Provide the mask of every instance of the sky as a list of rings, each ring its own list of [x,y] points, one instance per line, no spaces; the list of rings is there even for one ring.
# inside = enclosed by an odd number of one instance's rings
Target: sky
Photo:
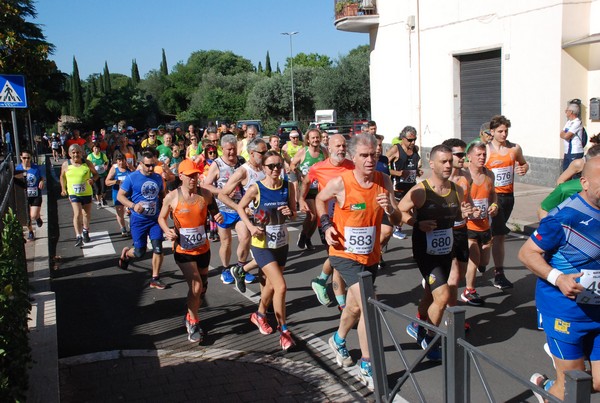
[[[41,25],[47,41],[55,45],[55,52],[50,57],[62,72],[71,74],[73,57],[77,60],[80,76],[83,80],[93,73],[102,73],[106,60],[111,73],[131,74],[132,59],[136,59],[141,76],[160,66],[162,49],[165,49],[169,72],[178,61],[186,62],[192,52],[200,50],[229,50],[252,61],[256,67],[260,61],[264,67],[266,54],[269,50],[273,71],[278,61],[282,70],[290,51],[290,39],[281,32],[299,31],[292,39],[294,55],[300,52],[326,55],[335,60],[357,46],[369,44],[368,34],[337,31],[334,26],[334,0],[166,0],[36,0],[37,17],[33,22]]]

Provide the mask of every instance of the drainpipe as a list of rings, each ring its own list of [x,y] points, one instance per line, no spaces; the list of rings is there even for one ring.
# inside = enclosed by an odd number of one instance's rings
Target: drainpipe
[[[416,18],[417,40],[417,59],[418,67],[417,65],[418,77],[418,100],[419,104],[418,115],[418,132],[419,134],[418,139],[419,145],[419,149],[422,149],[422,140],[423,136],[422,127],[422,110],[421,87],[421,70],[420,47],[420,13],[419,0],[416,0]]]

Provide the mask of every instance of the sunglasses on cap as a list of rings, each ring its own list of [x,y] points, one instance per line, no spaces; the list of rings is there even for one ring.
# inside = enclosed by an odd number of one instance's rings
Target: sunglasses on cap
[[[276,169],[282,170],[283,164],[281,163],[273,163],[271,164],[266,164],[265,166],[269,168],[272,171]]]

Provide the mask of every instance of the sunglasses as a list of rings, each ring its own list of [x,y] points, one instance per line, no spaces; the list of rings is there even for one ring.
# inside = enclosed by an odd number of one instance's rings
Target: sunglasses
[[[409,142],[415,142],[416,140],[416,138],[408,139],[410,138],[403,138]]]
[[[190,138],[190,141],[197,141],[197,138]]]
[[[267,151],[262,151],[262,152],[254,150],[256,151],[253,151],[261,155],[262,156],[263,156],[269,151],[265,150]]]
[[[155,135],[149,135],[149,137],[153,138],[157,136]]]
[[[215,154],[218,152],[214,151],[208,151],[208,154]]]
[[[464,158],[466,155],[466,153],[464,152],[454,152],[452,153],[455,157],[456,155],[460,160],[460,158]]]
[[[22,160],[27,160],[31,159],[31,157],[21,157]]]
[[[272,164],[266,164],[265,166],[269,168],[272,171],[276,169],[282,170],[283,164],[281,163],[274,163]]]
[[[143,163],[143,165],[144,165],[148,168],[153,168],[157,165],[155,164],[147,164]]]

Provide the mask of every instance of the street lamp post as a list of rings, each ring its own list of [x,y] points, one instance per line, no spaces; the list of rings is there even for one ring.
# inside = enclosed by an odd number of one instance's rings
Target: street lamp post
[[[293,63],[293,53],[292,40],[292,36],[299,33],[300,32],[294,31],[292,32],[284,32],[280,34],[284,35],[288,35],[289,36],[290,44],[290,61],[291,81],[292,103],[292,115],[293,121],[296,121],[295,102],[294,86]]]

